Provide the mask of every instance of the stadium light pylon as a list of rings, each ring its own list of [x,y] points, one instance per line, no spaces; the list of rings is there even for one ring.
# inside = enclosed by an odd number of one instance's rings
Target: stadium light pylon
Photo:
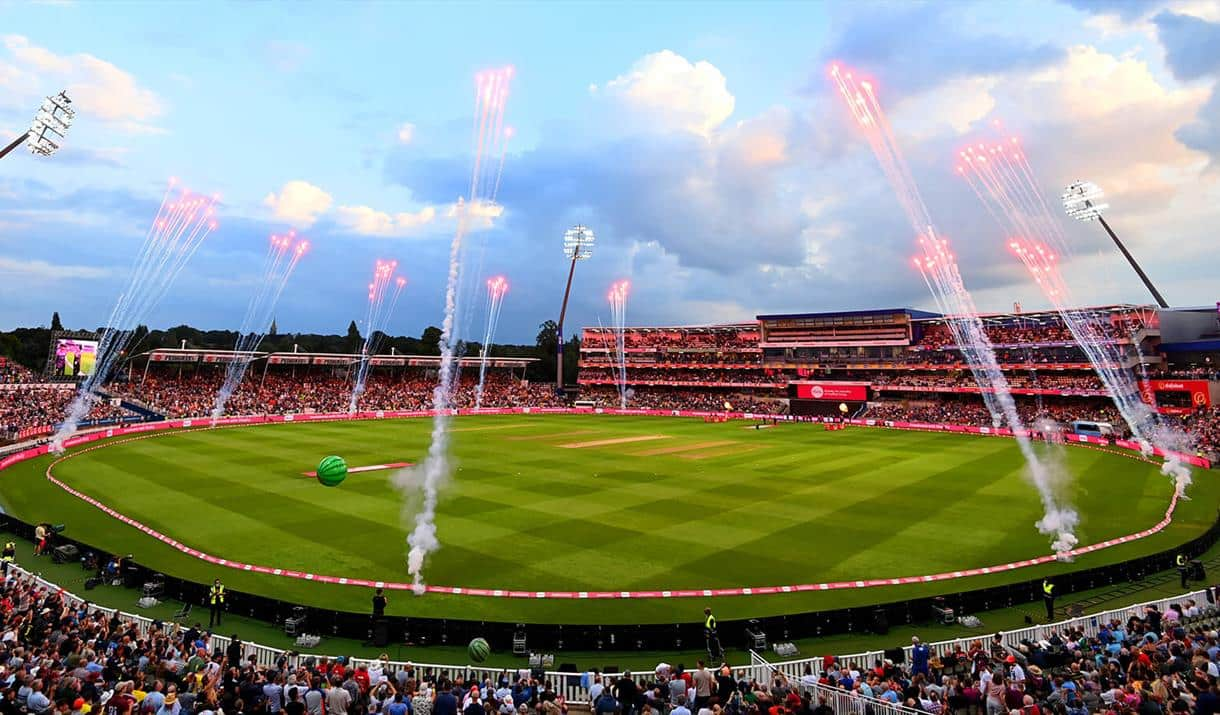
[[[45,99],[31,123],[30,128],[0,151],[0,160],[24,142],[33,154],[49,157],[60,148],[75,117],[75,112],[71,107],[72,101],[64,90],[58,94]]]
[[[1064,208],[1069,217],[1082,221],[1097,220],[1105,230],[1116,246],[1129,263],[1161,308],[1169,308],[1168,304],[1141,266],[1105,220],[1101,213],[1110,206],[1104,202],[1104,192],[1097,184],[1087,181],[1076,181],[1065,189],[1062,198]]]
[[[594,232],[586,226],[578,224],[565,232],[563,240],[564,255],[570,259],[570,267],[567,279],[557,327],[557,375],[556,388],[561,394],[564,390],[564,376],[563,372],[564,350],[563,327],[575,268],[577,261],[588,259],[591,255],[596,240]]]

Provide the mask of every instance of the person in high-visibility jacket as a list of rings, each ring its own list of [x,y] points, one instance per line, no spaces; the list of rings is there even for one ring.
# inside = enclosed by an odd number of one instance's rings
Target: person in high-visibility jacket
[[[7,576],[10,565],[15,562],[15,543],[11,541],[8,541],[0,554],[0,562],[2,562],[3,574]]]
[[[723,655],[718,636],[717,625],[717,621],[709,606],[704,609],[705,620],[704,625],[704,632],[707,650],[710,658],[714,660],[719,658]]]
[[[1055,593],[1054,594],[1055,585],[1049,578],[1045,578],[1042,582],[1042,593],[1048,622],[1053,622],[1055,617],[1054,611]]]
[[[221,625],[221,617],[225,602],[225,588],[220,579],[216,578],[209,590],[209,605],[210,609],[209,628]]]
[[[1175,564],[1179,573],[1181,587],[1184,589],[1188,587],[1188,581],[1190,570],[1188,556],[1184,553],[1179,552],[1175,559]]]

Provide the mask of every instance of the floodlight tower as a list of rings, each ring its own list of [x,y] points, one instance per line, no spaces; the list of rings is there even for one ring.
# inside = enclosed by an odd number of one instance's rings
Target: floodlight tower
[[[1082,221],[1097,220],[1135,271],[1161,308],[1169,308],[1168,304],[1139,264],[1101,215],[1102,211],[1110,207],[1104,200],[1104,192],[1098,185],[1088,181],[1077,181],[1066,188],[1062,196],[1063,206],[1069,217]]]
[[[557,390],[562,393],[564,389],[563,367],[564,355],[563,325],[576,263],[591,257],[595,241],[594,232],[589,228],[579,224],[565,231],[563,239],[563,248],[565,256],[570,260],[570,268],[567,280],[557,328]]]
[[[70,107],[71,101],[65,91],[53,96],[47,97],[40,107],[28,130],[0,151],[1,159],[25,141],[31,153],[45,157],[49,157],[61,147],[63,142],[75,116],[75,111]]]

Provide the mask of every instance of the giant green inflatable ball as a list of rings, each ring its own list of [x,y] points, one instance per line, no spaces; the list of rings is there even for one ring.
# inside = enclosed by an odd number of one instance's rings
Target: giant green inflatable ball
[[[317,468],[317,480],[323,485],[329,487],[333,487],[338,485],[343,482],[347,474],[348,469],[344,459],[338,456],[331,455],[322,459]]]
[[[472,640],[468,646],[468,655],[473,662],[480,663],[484,662],[490,653],[490,647],[487,641],[483,638],[479,637]]]

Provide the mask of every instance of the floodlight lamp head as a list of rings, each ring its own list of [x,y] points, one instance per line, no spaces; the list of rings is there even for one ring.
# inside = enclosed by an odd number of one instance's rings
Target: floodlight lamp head
[[[71,107],[71,101],[65,91],[44,100],[31,124],[27,137],[26,144],[31,153],[49,157],[62,146],[76,113]]]
[[[574,260],[584,260],[591,257],[595,241],[594,232],[589,228],[582,225],[577,225],[565,231],[563,242],[563,248],[566,258]]]
[[[1104,193],[1102,189],[1091,181],[1077,181],[1066,188],[1062,196],[1062,200],[1065,211],[1069,217],[1082,221],[1090,221],[1100,219],[1102,211],[1109,208],[1108,204],[1104,202]]]

